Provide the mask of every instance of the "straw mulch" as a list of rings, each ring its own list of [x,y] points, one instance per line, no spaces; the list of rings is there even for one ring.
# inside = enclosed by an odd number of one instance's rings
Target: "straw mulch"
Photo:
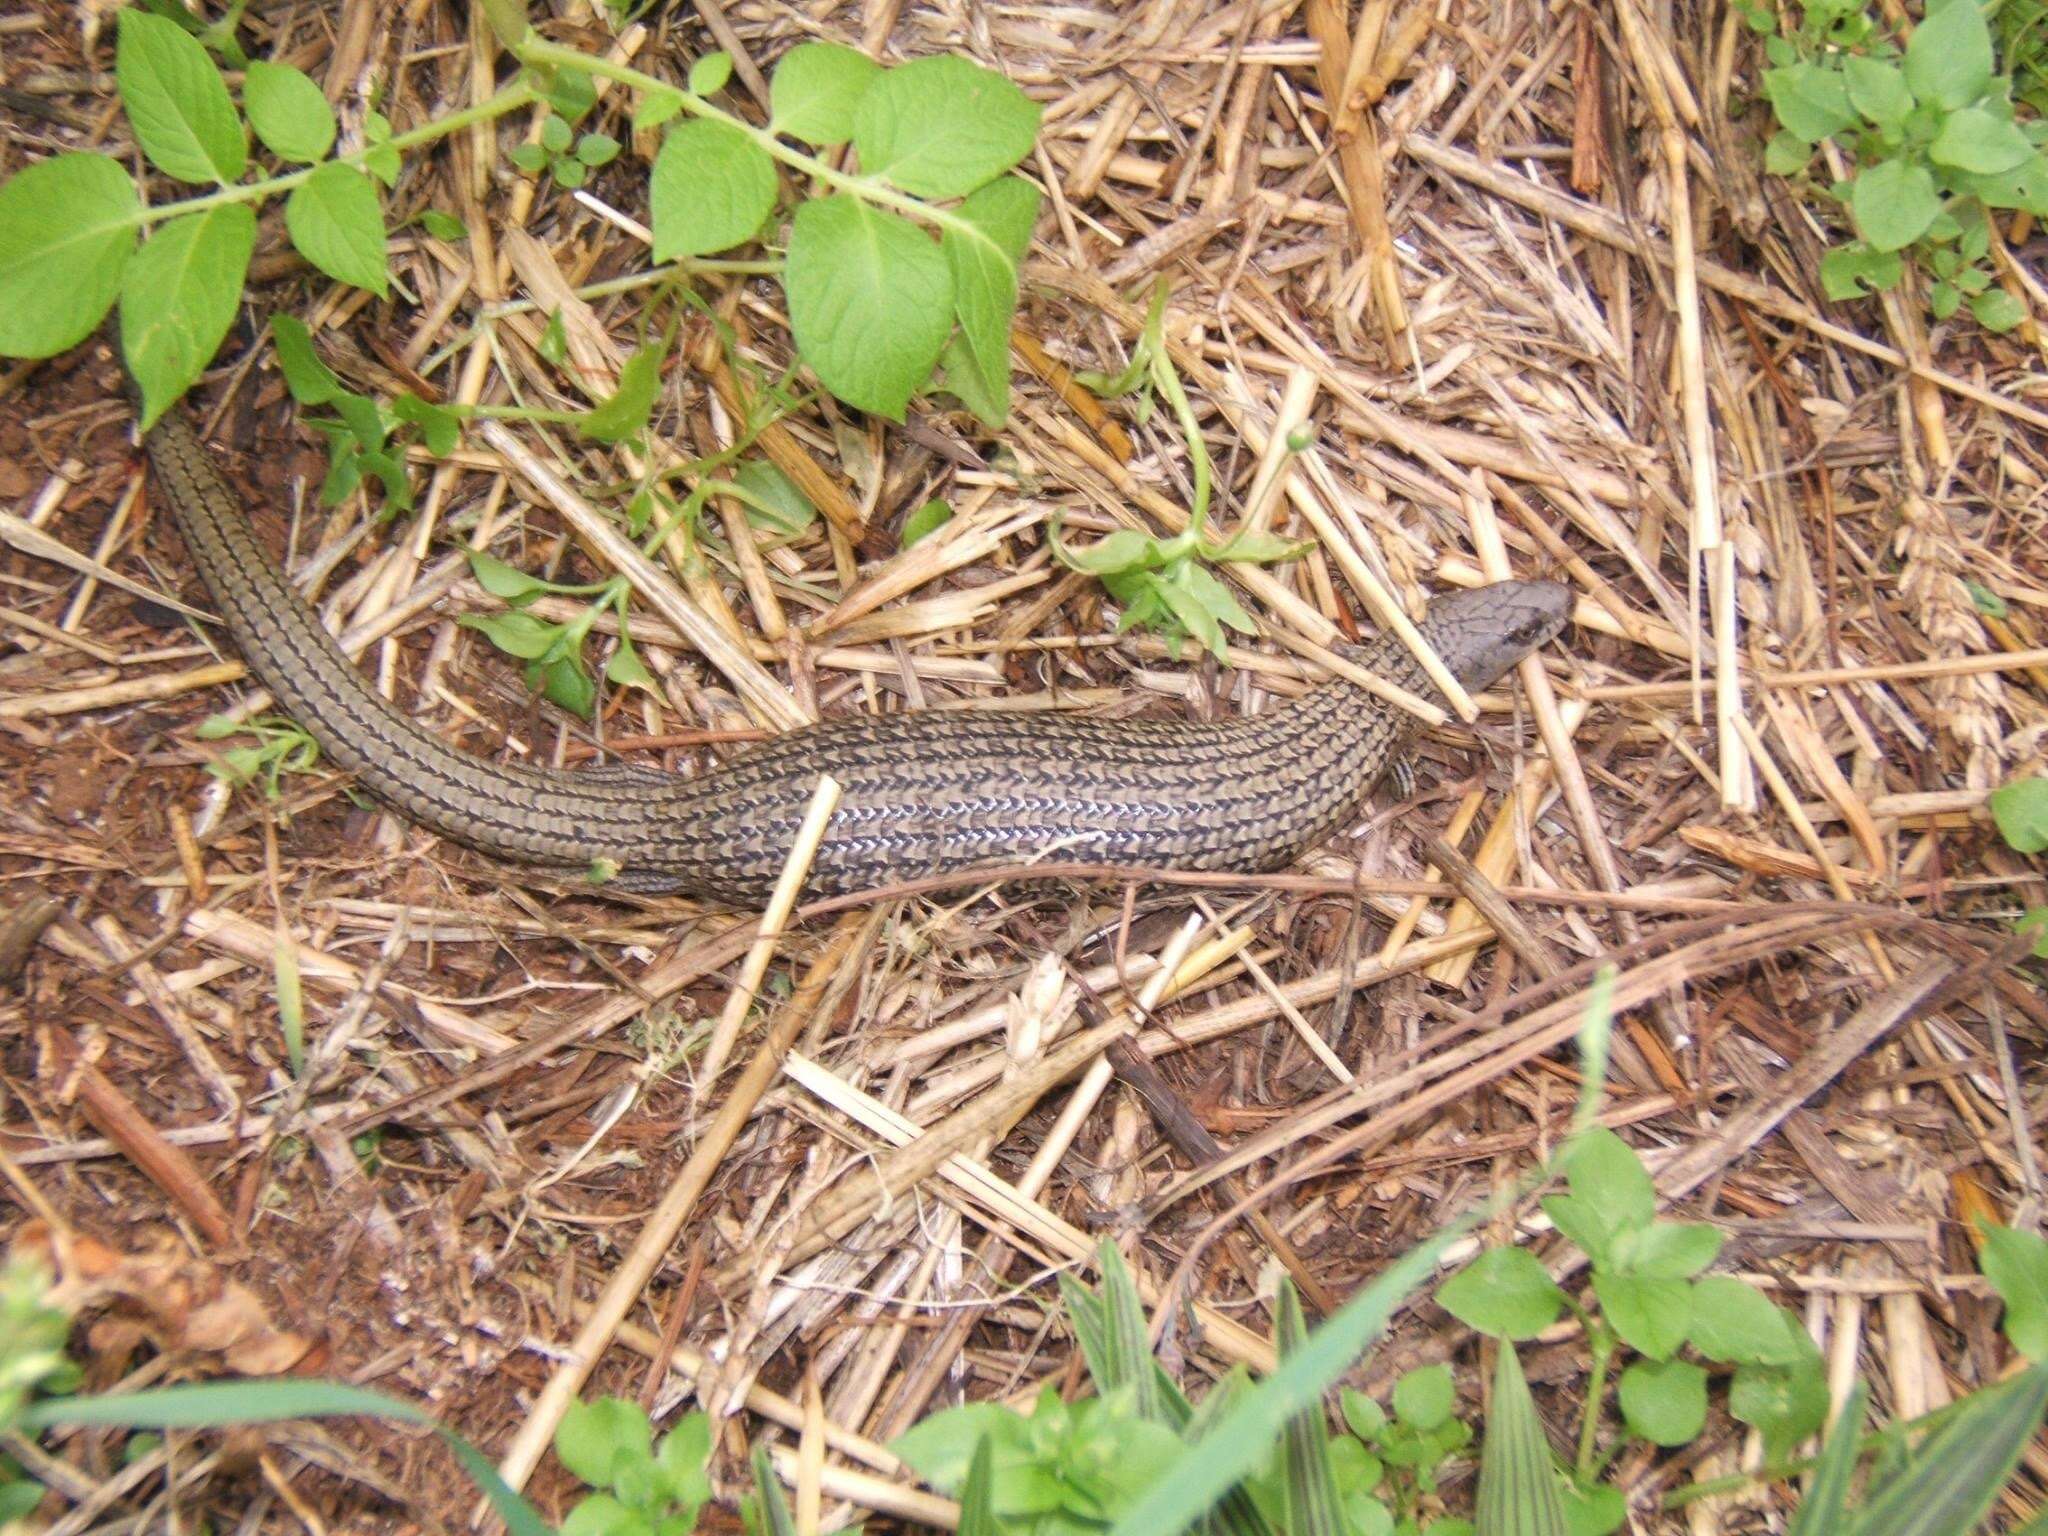
[[[1283,877],[1184,883],[1083,879],[896,894],[791,922],[744,1007],[752,917],[538,888],[356,804],[332,774],[292,777],[275,807],[209,779],[195,726],[235,702],[239,666],[136,589],[204,600],[132,452],[110,344],[0,373],[0,493],[94,573],[4,549],[4,908],[20,928],[54,912],[0,999],[7,1221],[97,1297],[75,1341],[94,1388],[294,1368],[425,1402],[494,1455],[535,1462],[580,1328],[611,1340],[585,1390],[730,1409],[728,1452],[759,1436],[825,1506],[945,1520],[880,1446],[937,1405],[1075,1384],[1080,1363],[1052,1278],[1111,1237],[1168,1316],[1162,1346],[1191,1384],[1269,1358],[1267,1296],[1284,1271],[1318,1312],[1551,1145],[1579,1086],[1570,1045],[1597,957],[1616,964],[1622,1015],[1605,1117],[1646,1154],[1675,1213],[1725,1229],[1724,1265],[1773,1290],[1891,1415],[1918,1415],[2002,1368],[1967,1218],[2038,1216],[2041,1004],[2007,937],[2039,878],[1988,830],[1986,789],[2039,767],[2048,652],[2036,650],[2044,444],[2036,337],[1927,325],[1913,300],[1829,306],[1814,280],[1826,229],[1760,166],[1754,42],[1723,7],[1365,3],[794,6],[702,0],[649,15],[614,46],[657,72],[722,45],[741,57],[735,101],[791,42],[824,35],[901,57],[958,49],[1009,73],[1047,108],[1031,172],[1049,194],[1027,270],[1013,422],[997,437],[934,407],[899,429],[821,404],[791,419],[779,452],[843,493],[842,520],[775,549],[722,508],[679,595],[730,624],[796,699],[824,711],[1024,707],[1195,714],[1247,711],[1300,686],[1332,641],[1374,631],[1373,586],[1405,604],[1509,570],[1573,583],[1579,621],[1536,667],[1415,748],[1412,787]],[[634,343],[635,294],[578,302],[573,287],[637,271],[644,162],[630,152],[573,199],[462,143],[403,186],[492,236],[457,249],[407,228],[394,261],[408,303],[327,286],[266,236],[247,308],[206,389],[273,547],[345,546],[327,581],[336,626],[375,625],[363,665],[478,752],[573,763],[606,749],[688,773],[756,725],[717,673],[650,615],[642,643],[670,698],[615,697],[594,729],[527,699],[514,666],[453,620],[490,606],[440,531],[516,527],[496,548],[526,570],[592,573],[555,514],[477,433],[446,468],[416,465],[427,521],[398,528],[313,504],[321,463],[254,331],[272,309],[303,315],[358,385],[578,402],[537,354],[543,311],[565,305],[580,367],[610,369]],[[126,1469],[90,1437],[37,1464],[76,1529],[162,1529],[171,1515],[241,1530],[456,1529],[473,1497],[441,1447],[411,1430],[346,1422],[173,1443]],[[1260,628],[1221,668],[1113,630],[1103,590],[1050,560],[1046,529],[1175,528],[1190,484],[1171,418],[1097,406],[1063,370],[1121,366],[1157,276],[1172,283],[1169,336],[1220,471],[1219,526],[1262,519],[1315,549],[1238,589]],[[373,86],[399,127],[470,89],[463,8],[342,3],[252,16],[246,32],[358,106]],[[61,146],[124,149],[105,36],[87,53],[77,12],[47,4],[4,22],[0,172]],[[1755,1452],[1719,1414],[1688,1451],[1617,1465],[1644,1530],[1764,1529],[1774,1492],[1663,1517],[1659,1495]],[[1454,1359],[1476,1410],[1478,1350],[1441,1311],[1418,1304],[1357,1376],[1377,1389],[1420,1359]],[[660,421],[691,452],[730,425],[704,353],[671,372]],[[771,375],[789,355],[776,287],[705,283]],[[1559,1443],[1573,1430],[1585,1356],[1564,1332],[1530,1356]],[[628,469],[560,432],[510,438],[599,499]],[[308,1067],[290,1074],[276,999],[280,945],[303,978]],[[957,508],[952,540],[897,553],[901,519],[935,495]],[[700,1094],[703,1039],[722,1021],[739,1045],[717,1087]],[[633,1245],[663,1207],[688,1219],[638,1267]],[[557,1514],[573,1486],[541,1457],[528,1490]],[[782,1073],[748,1072],[768,1031],[791,1048]],[[587,12],[564,6],[563,35],[604,46]]]

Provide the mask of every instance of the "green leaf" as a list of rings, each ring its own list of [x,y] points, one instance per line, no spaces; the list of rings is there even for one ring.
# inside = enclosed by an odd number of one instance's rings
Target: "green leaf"
[[[1555,1322],[1564,1305],[1564,1295],[1541,1263],[1525,1249],[1506,1247],[1490,1249],[1440,1287],[1436,1300],[1462,1322],[1491,1337],[1519,1340],[1535,1337]]]
[[[899,548],[907,550],[951,521],[954,515],[953,509],[944,499],[934,498],[925,503],[906,519],[900,535]]]
[[[2011,1476],[2023,1449],[2039,1428],[2048,1405],[2048,1365],[2036,1364],[2020,1375],[1970,1394],[1894,1473],[1868,1489],[1843,1536],[1915,1536],[1919,1533],[1963,1533],[1975,1530]]]
[[[710,1500],[712,1492],[707,1472],[711,1446],[710,1421],[703,1411],[688,1413],[664,1438],[657,1451],[656,1461],[669,1478],[672,1499],[684,1508],[693,1520],[696,1509]]]
[[[688,88],[691,93],[700,96],[710,96],[724,88],[733,73],[733,62],[729,53],[721,50],[704,55],[693,64],[688,75]]]
[[[758,231],[774,204],[777,186],[775,167],[766,152],[739,128],[715,120],[693,120],[676,125],[667,135],[653,167],[650,197],[654,258],[658,261],[722,251],[745,242]]]
[[[1821,260],[1820,273],[1823,290],[1831,300],[1841,301],[1860,297],[1869,292],[1887,289],[1895,285],[1903,274],[1903,262],[1896,253],[1874,251],[1859,242],[1827,251]]]
[[[338,127],[332,109],[315,81],[297,68],[257,59],[248,65],[242,98],[251,124],[260,140],[279,158],[292,163],[311,164],[324,158],[334,143]]]
[[[1691,1285],[1683,1280],[1657,1279],[1596,1270],[1593,1284],[1605,1318],[1625,1343],[1653,1360],[1665,1360],[1685,1341],[1690,1321]]]
[[[1004,1430],[1012,1430],[1026,1422],[1022,1416],[1003,1404],[983,1400],[929,1414],[887,1445],[889,1450],[935,1488],[961,1487],[976,1446]]]
[[[646,1415],[636,1403],[609,1397],[570,1405],[556,1431],[553,1445],[564,1468],[594,1488],[610,1487],[625,1462],[649,1462],[653,1459],[652,1430]]]
[[[135,243],[141,208],[129,175],[110,156],[68,152],[34,163],[0,186],[0,356],[47,358],[78,344],[98,326],[113,303]]]
[[[829,42],[807,42],[790,49],[778,62],[771,79],[771,130],[815,146],[826,147],[840,145],[853,137],[855,113],[862,98],[882,72],[873,59],[853,49]]]
[[[1769,1458],[1784,1457],[1824,1423],[1830,1403],[1822,1363],[1809,1342],[1805,1356],[1790,1365],[1738,1365],[1730,1382],[1728,1409],[1734,1418],[1761,1431]]]
[[[636,134],[667,122],[683,110],[684,94],[667,87],[650,88],[644,93],[634,112],[631,127]]]
[[[483,0],[483,9],[491,31],[501,46],[507,49],[516,49],[529,31],[525,0]]]
[[[1626,1234],[1617,1245],[1617,1263],[1629,1273],[1658,1279],[1687,1279],[1705,1269],[1719,1253],[1723,1236],[1717,1229],[1700,1224],[1657,1222],[1633,1234]]]
[[[1707,1404],[1707,1374],[1703,1368],[1683,1360],[1633,1362],[1621,1374],[1617,1393],[1624,1419],[1634,1434],[1659,1446],[1674,1447],[1690,1443],[1704,1427]]]
[[[422,211],[418,216],[421,226],[434,238],[447,242],[456,242],[468,238],[467,226],[458,218],[440,209],[429,208]]]
[[[919,197],[962,197],[1019,163],[1032,150],[1042,109],[1006,78],[958,56],[936,56],[915,60],[888,71],[862,94],[853,118],[853,136],[863,170]]]
[[[509,603],[518,604],[532,599],[549,590],[549,584],[481,550],[470,550],[467,555],[473,576],[485,591]]]
[[[1557,1490],[1563,1506],[1567,1536],[1606,1536],[1622,1527],[1627,1518],[1626,1500],[1618,1489],[1603,1484],[1583,1489],[1568,1484]]]
[[[1450,1418],[1455,1403],[1455,1388],[1449,1365],[1438,1364],[1409,1371],[1397,1381],[1392,1394],[1392,1406],[1396,1416],[1411,1427],[1425,1431],[1437,1428]]]
[[[1987,1222],[1979,1222],[1985,1240],[1981,1258],[1982,1270],[2005,1304],[2003,1330],[2019,1352],[2035,1363],[2048,1359],[2048,1242],[2037,1236]]]
[[[514,610],[501,613],[459,615],[457,622],[460,626],[474,629],[482,633],[499,649],[509,655],[528,660],[537,660],[551,650],[561,633],[561,626],[538,618],[522,611]]]
[[[1991,208],[2024,210],[2040,217],[2048,217],[2048,156],[2037,153],[2014,169],[1989,175],[1971,175],[1963,178],[1965,186]]]
[[[587,167],[596,168],[607,164],[617,156],[621,147],[618,141],[602,133],[590,133],[582,136],[577,142],[574,153],[577,161]]]
[[[564,156],[554,160],[550,168],[553,178],[560,187],[572,190],[583,185],[587,178],[587,166],[572,157]]]
[[[560,155],[569,148],[573,140],[573,127],[563,115],[551,114],[541,125],[540,145],[551,154]]]
[[[1384,1332],[1394,1309],[1432,1275],[1447,1248],[1473,1227],[1470,1217],[1456,1221],[1398,1256],[1315,1331],[1300,1350],[1287,1355],[1267,1378],[1242,1392],[1202,1435],[1185,1444],[1174,1458],[1117,1517],[1109,1536],[1180,1536],[1261,1464],[1286,1420],[1320,1403],[1323,1394]]]
[[[288,196],[285,212],[287,229],[294,246],[312,264],[331,277],[385,296],[388,289],[386,269],[386,237],[377,193],[367,176],[336,161],[320,166]]]
[[[323,405],[339,399],[348,393],[341,381],[317,355],[307,326],[294,316],[280,312],[272,315],[270,324],[281,370],[294,399],[301,405]]]
[[[1343,1388],[1340,1394],[1340,1404],[1346,1423],[1358,1438],[1367,1442],[1375,1442],[1387,1426],[1387,1416],[1384,1409],[1374,1400],[1350,1388]]]
[[[607,682],[620,687],[630,686],[641,687],[659,697],[661,692],[659,682],[640,658],[629,637],[622,633],[616,646],[606,664],[604,675]]]
[[[647,1518],[608,1493],[594,1493],[584,1498],[572,1509],[560,1528],[560,1536],[655,1536],[655,1528]]]
[[[1897,65],[1862,55],[1848,55],[1842,59],[1842,70],[1849,101],[1865,118],[1883,128],[1897,132],[1914,105],[1903,74]]]
[[[1489,1536],[1565,1536],[1568,1530],[1551,1451],[1513,1345],[1502,1345],[1497,1356],[1491,1405],[1481,1457],[1474,1523]]]
[[[1572,1195],[1598,1204],[1607,1212],[1614,1228],[1647,1226],[1654,1218],[1656,1203],[1655,1187],[1637,1154],[1614,1131],[1596,1126],[1579,1138],[1566,1153],[1564,1164],[1567,1185]]]
[[[1010,372],[1010,336],[1018,298],[1018,269],[1039,210],[1040,194],[1035,184],[1010,175],[989,183],[969,196],[955,212],[978,230],[981,238],[949,228],[941,232],[940,244],[952,276],[954,303],[979,399],[987,406],[1001,405],[992,415],[978,412],[990,430],[999,429],[1007,415]]]
[[[165,222],[127,264],[120,301],[123,359],[142,392],[141,424],[146,431],[198,378],[217,351],[234,317],[256,236],[256,216],[246,204],[227,204]]]
[[[548,153],[539,143],[523,142],[510,150],[509,159],[516,168],[530,175],[536,175],[545,170],[550,163]]]
[[[148,159],[167,175],[184,182],[230,184],[239,179],[247,165],[247,138],[221,75],[203,46],[175,22],[131,8],[120,12],[116,57],[116,85],[138,142]]]
[[[461,418],[453,410],[424,400],[407,392],[399,396],[392,402],[392,413],[398,420],[416,425],[420,432],[420,440],[436,458],[445,458],[454,451],[460,440]]]
[[[1922,103],[1951,110],[1969,106],[1984,93],[1993,76],[1993,49],[1988,27],[1974,0],[1935,0],[1907,43],[1904,59],[1904,77],[1915,98]]]
[[[2004,288],[1990,288],[1973,296],[1970,301],[1971,311],[1980,324],[1992,331],[2001,333],[2016,328],[2028,315],[2024,304]]]
[[[909,222],[846,194],[802,203],[795,213],[784,277],[792,327],[801,355],[833,395],[849,404],[901,422],[910,394],[928,378],[952,323],[952,284],[946,261],[936,245]]]
[[[594,78],[586,69],[563,65],[552,69],[546,79],[543,94],[554,110],[570,125],[580,121],[595,104],[597,98]]]
[[[1766,170],[1775,175],[1790,176],[1802,170],[1813,157],[1813,145],[1788,130],[1781,130],[1772,137],[1766,147],[1765,158]]]
[[[2032,855],[2048,848],[2048,778],[2029,778],[2011,782],[1991,792],[1988,798],[1989,807],[2001,836],[2014,851]]]
[[[1965,108],[1948,115],[1928,152],[1935,163],[1979,174],[1993,174],[2015,169],[2035,153],[2026,136],[2012,122],[1980,108]]]
[[[1811,145],[1854,126],[1857,118],[1841,74],[1810,62],[1801,62],[1780,68],[1767,69],[1763,76],[1764,91],[1784,128]]]
[[[1791,1316],[1750,1285],[1727,1275],[1703,1276],[1693,1287],[1688,1338],[1695,1348],[1710,1359],[1730,1363],[1788,1364],[1805,1354],[1805,1335]]]
[[[1927,230],[1942,209],[1931,173],[1923,166],[1899,159],[1881,162],[1858,175],[1851,191],[1850,206],[1858,231],[1874,250],[1882,252],[1898,251],[1911,244]]]
[[[606,443],[616,443],[645,432],[661,385],[661,371],[666,349],[657,342],[637,349],[621,367],[617,392],[576,420],[577,429],[586,437]]]
[[[816,508],[784,471],[768,460],[749,460],[734,474],[734,482],[747,493],[746,511],[749,522],[786,535],[800,534],[817,520]]]
[[[1961,305],[1963,293],[1955,284],[1944,280],[1936,280],[1929,288],[1929,312],[1936,320],[1944,320],[1953,315]]]

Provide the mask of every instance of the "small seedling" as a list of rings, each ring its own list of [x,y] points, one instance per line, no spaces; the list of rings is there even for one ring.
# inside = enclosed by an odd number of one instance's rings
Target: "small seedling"
[[[623,575],[591,584],[556,583],[528,575],[484,552],[471,551],[469,558],[473,574],[485,590],[509,604],[505,612],[463,615],[458,623],[482,633],[500,650],[525,662],[527,685],[568,711],[588,719],[594,708],[597,684],[583,658],[583,646],[597,621],[607,609],[614,611],[621,623],[617,643],[604,669],[605,679],[617,686],[640,686],[658,692],[658,685],[632,645],[626,622],[629,585]],[[558,622],[544,620],[524,609],[545,593],[593,598],[574,619]]]
[[[576,134],[568,119],[556,112],[544,120],[539,141],[523,143],[511,152],[510,159],[520,169],[534,176],[546,172],[561,187],[571,190],[581,187],[592,170],[600,168],[615,159],[621,147],[618,141],[604,134],[595,132]]]
[[[688,1414],[656,1446],[648,1416],[637,1404],[616,1397],[572,1405],[557,1429],[553,1445],[564,1467],[593,1490],[576,1504],[561,1527],[561,1536],[688,1536],[712,1493],[706,1468],[710,1450],[710,1423],[703,1412]]]
[[[1221,661],[1225,654],[1224,628],[1251,635],[1256,628],[1230,591],[1207,567],[1237,561],[1260,564],[1296,558],[1308,547],[1261,533],[1244,532],[1218,546],[1205,541],[1212,474],[1210,459],[1191,406],[1169,354],[1164,331],[1166,288],[1162,282],[1156,289],[1146,323],[1128,366],[1117,376],[1079,375],[1084,385],[1107,397],[1138,393],[1141,415],[1149,411],[1153,392],[1166,400],[1182,433],[1193,472],[1193,495],[1188,526],[1181,534],[1164,540],[1129,528],[1110,534],[1085,550],[1069,551],[1053,529],[1050,542],[1057,558],[1070,569],[1096,575],[1120,605],[1119,633],[1138,627],[1155,629],[1176,646],[1189,635]]]
[[[254,737],[254,743],[228,748],[206,764],[208,772],[236,786],[259,786],[266,798],[274,801],[282,797],[282,779],[288,774],[308,772],[316,766],[320,754],[317,742],[294,722],[279,716],[262,716],[243,722],[218,713],[205,719],[194,732],[202,741],[217,742],[245,733]]]

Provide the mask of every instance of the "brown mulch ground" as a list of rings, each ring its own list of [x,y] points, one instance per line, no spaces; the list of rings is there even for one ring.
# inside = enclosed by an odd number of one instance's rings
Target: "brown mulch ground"
[[[663,1412],[752,1392],[732,1434],[794,1448],[812,1383],[841,1468],[888,1476],[882,1443],[934,1406],[1067,1380],[1076,1356],[1051,1275],[1110,1235],[1151,1290],[1189,1303],[1171,1344],[1194,1380],[1264,1358],[1273,1273],[1336,1301],[1550,1144],[1577,1091],[1567,1039],[1596,956],[1615,959],[1626,998],[1606,1113],[1647,1156],[1676,1212],[1727,1231],[1722,1264],[1769,1287],[1902,1418],[1991,1378],[2006,1360],[1967,1234],[1974,1213],[2034,1223],[2046,1007],[2001,944],[2040,880],[1989,831],[1985,791],[2041,767],[2044,447],[2039,334],[1933,328],[1912,303],[1828,306],[1815,285],[1823,237],[1778,181],[1759,182],[1752,43],[1727,13],[1478,0],[1406,5],[797,6],[706,1],[645,17],[632,57],[658,73],[723,44],[763,64],[808,35],[904,57],[957,49],[1008,72],[1048,108],[1032,173],[1049,191],[1026,276],[1015,415],[1002,436],[930,407],[902,430],[818,406],[791,421],[799,446],[852,494],[871,536],[836,550],[818,528],[770,570],[790,635],[772,643],[715,518],[689,599],[727,610],[780,676],[828,710],[997,701],[1180,713],[1241,712],[1300,681],[1299,651],[1375,629],[1358,565],[1408,603],[1506,565],[1576,586],[1580,622],[1477,726],[1431,732],[1415,750],[1413,786],[1284,878],[1196,885],[1078,880],[900,896],[798,923],[768,973],[800,1058],[759,1103],[586,1389],[638,1396]],[[586,1312],[719,1107],[694,1100],[692,1058],[739,972],[733,915],[538,888],[356,803],[333,775],[294,776],[277,806],[210,778],[196,726],[237,699],[208,643],[165,606],[0,544],[0,918],[49,898],[59,913],[0,998],[0,1213],[94,1295],[75,1342],[94,1388],[293,1369],[346,1378],[426,1404],[494,1455],[506,1452]],[[1262,629],[1223,670],[1111,632],[1102,589],[1049,563],[1046,529],[1165,528],[1187,495],[1186,454],[1166,414],[1092,416],[1031,358],[1115,371],[1158,274],[1174,285],[1169,331],[1218,467],[1220,527],[1242,518],[1268,442],[1307,416],[1315,447],[1288,461],[1274,525],[1317,546],[1243,599]],[[458,1529],[474,1495],[435,1440],[385,1425],[344,1422],[178,1440],[135,1474],[97,1437],[58,1440],[48,1512],[72,1529]],[[464,254],[408,237],[394,264],[411,304],[315,282],[267,229],[243,315],[207,394],[272,549],[325,547],[372,514],[314,505],[322,462],[256,337],[274,309],[318,319],[361,388],[415,368],[453,394],[483,318]],[[146,589],[205,603],[182,546],[147,494],[110,340],[0,372],[0,505]],[[473,749],[580,761],[592,730],[526,697],[516,669],[453,618],[491,600],[462,579],[364,662]],[[458,7],[338,2],[255,18],[246,34],[351,100],[374,83],[398,126],[463,89],[469,21]],[[636,272],[645,256],[603,212],[636,213],[646,166],[629,148],[579,202],[497,166],[479,204],[431,157],[401,198],[459,208],[574,285]],[[79,12],[42,4],[0,30],[0,177],[60,147],[127,148]],[[690,772],[745,715],[714,671],[657,626],[647,647],[669,700],[612,699],[603,737]],[[907,592],[903,620],[805,632],[852,588],[890,579],[901,520],[931,497],[1025,522],[972,564]],[[1138,1038],[1159,1076],[1038,1086],[1013,1130],[996,1099],[1080,1027],[1073,976],[1118,1010],[1192,944],[1190,968]],[[1722,1416],[1692,1449],[1619,1467],[1645,1529],[1764,1530],[1773,1495],[1663,1518],[1657,1496],[1755,1452]],[[473,441],[435,511],[518,523],[503,557],[536,570],[558,555],[561,523]],[[379,525],[327,580],[340,624],[376,617],[448,553]],[[930,1173],[862,1199],[894,1118],[961,1130],[966,1159],[1006,1187]],[[1419,1305],[1359,1380],[1450,1357],[1477,1404],[1476,1350],[1439,1309]],[[1319,70],[1342,71],[1364,27],[1386,92],[1336,152]],[[493,316],[497,367],[565,406],[531,313]],[[1426,840],[1447,832],[1508,904],[1505,945],[1441,875]],[[1584,1359],[1567,1332],[1529,1360],[1562,1438]],[[280,942],[304,976],[310,1069],[292,1074],[276,999]],[[771,371],[788,357],[777,289],[725,292]],[[710,415],[703,372],[678,365],[660,410],[679,441]],[[1200,1171],[1166,1134],[1178,1113],[1232,1154]],[[856,1225],[806,1257],[804,1220],[836,1198]],[[593,303],[595,325],[632,345],[632,295]],[[626,471],[595,453],[567,467],[593,498]],[[2035,1446],[2009,1512],[2041,1502],[2048,1451]],[[559,1514],[571,1481],[544,1460],[529,1489]],[[997,601],[918,606],[1023,574]]]

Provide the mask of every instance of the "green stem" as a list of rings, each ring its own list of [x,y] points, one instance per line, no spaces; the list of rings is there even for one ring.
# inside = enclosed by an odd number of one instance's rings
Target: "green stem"
[[[1595,1444],[1605,1381],[1614,1350],[1613,1344],[1596,1338],[1589,1338],[1592,1352],[1592,1364],[1581,1427],[1576,1462],[1579,1478],[1583,1481],[1590,1477],[1594,1459]]]
[[[989,242],[989,237],[970,221],[889,187],[872,177],[848,175],[818,158],[780,142],[775,135],[713,105],[709,101],[631,67],[546,41],[531,31],[512,51],[525,64],[574,69],[643,91],[678,96],[684,110],[694,116],[722,123],[742,133],[771,157],[835,189],[966,238]]]
[[[145,225],[234,203],[255,202],[296,188],[329,162],[361,170],[369,154],[381,147],[400,152],[440,139],[475,124],[500,117],[532,103],[537,97],[531,85],[522,79],[480,103],[392,137],[382,146],[371,146],[328,162],[258,181],[224,188],[214,193],[145,208],[139,211],[135,223]]]

